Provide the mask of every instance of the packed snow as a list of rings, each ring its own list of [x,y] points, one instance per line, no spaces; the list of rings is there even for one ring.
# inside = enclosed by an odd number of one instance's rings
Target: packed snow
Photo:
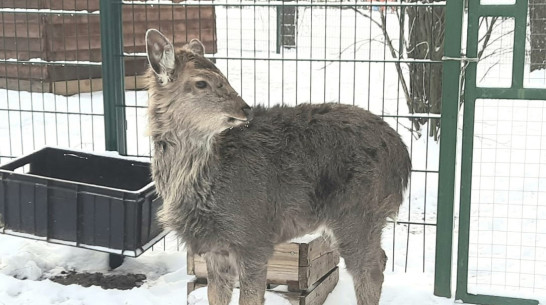
[[[127,258],[122,266],[113,271],[108,271],[107,260],[108,255],[104,253],[28,240],[0,234],[0,305],[87,304],[113,305],[124,304],[136,305],[177,304],[187,304],[186,283],[193,277],[186,274],[186,252],[176,250],[176,241],[170,240],[171,248],[148,251],[138,258]],[[453,304],[452,300],[432,296],[432,280],[430,274],[415,273],[409,274],[402,272],[387,272],[380,304],[405,304],[409,305],[436,304]],[[142,273],[148,278],[142,286],[128,290],[105,290],[98,287],[85,288],[77,285],[64,286],[46,279],[67,270],[120,274],[127,273]],[[341,263],[340,279],[336,287],[326,301],[325,305],[356,304],[352,281]],[[192,293],[189,298],[191,305],[206,305],[206,288],[201,288]],[[266,305],[284,305],[289,303],[278,295],[268,293],[266,297]],[[235,290],[231,304],[237,304],[236,299],[239,291]]]

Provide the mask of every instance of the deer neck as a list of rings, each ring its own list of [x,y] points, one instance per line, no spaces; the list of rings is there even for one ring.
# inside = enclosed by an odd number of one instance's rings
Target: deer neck
[[[201,134],[190,130],[164,133],[162,137],[154,137],[154,157],[152,163],[152,173],[158,192],[163,198],[164,206],[160,216],[164,223],[172,223],[171,217],[179,212],[174,211],[201,209],[207,209],[207,204],[210,199],[211,193],[210,175],[211,169],[214,165],[214,136]]]

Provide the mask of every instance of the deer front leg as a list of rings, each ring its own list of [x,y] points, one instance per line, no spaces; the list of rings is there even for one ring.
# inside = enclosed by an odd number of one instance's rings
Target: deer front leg
[[[264,297],[266,286],[267,260],[257,262],[242,262],[239,267],[240,293],[239,305],[264,305]]]
[[[205,259],[207,267],[208,295],[209,305],[229,305],[232,295],[233,288],[236,276],[236,265],[233,260],[233,257],[227,252],[213,252],[205,254]]]

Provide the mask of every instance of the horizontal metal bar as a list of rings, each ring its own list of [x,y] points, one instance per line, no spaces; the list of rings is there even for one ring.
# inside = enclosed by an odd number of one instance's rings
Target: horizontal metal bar
[[[40,110],[32,110],[16,109],[4,108],[0,108],[0,111],[12,112],[31,113],[55,114],[66,115],[70,115],[91,116],[104,116],[104,114],[87,113],[71,112],[54,111]]]
[[[86,16],[93,15],[97,16],[101,15],[99,11],[91,12],[83,10],[82,11],[66,10],[62,10],[40,9],[35,9],[13,8],[0,8],[0,14],[10,13],[11,14],[31,14],[54,15],[64,15],[77,16],[75,15]]]
[[[441,116],[438,114],[427,114],[425,113],[421,114],[418,113],[414,114],[397,115],[385,114],[382,115],[380,113],[378,116],[382,118],[413,118],[434,119],[441,119]],[[132,108],[138,108],[145,109],[149,108],[147,106],[135,105],[117,105],[117,107]]]
[[[434,170],[418,169],[412,169],[411,172],[424,173],[439,173],[439,170]]]
[[[407,221],[399,221],[387,220],[388,223],[403,224],[411,225],[428,226],[437,226],[437,224],[435,223],[429,223],[423,222],[423,223]]]
[[[476,97],[479,99],[497,99],[501,100],[512,99],[517,99],[540,100],[546,100],[546,89],[530,88],[488,88],[476,87]]]
[[[470,294],[465,292],[464,293],[460,292],[456,296],[456,300],[460,300],[471,303],[476,304],[485,304],[508,305],[538,305],[539,301],[526,299],[498,296],[474,294]],[[466,289],[468,287],[463,287]]]
[[[253,7],[251,6],[262,7],[274,7],[278,6],[291,7],[367,7],[371,6],[376,7],[446,7],[446,1],[430,3],[411,3],[389,2],[377,3],[379,2],[347,2],[337,3],[319,2],[321,3],[302,1],[292,2],[274,1],[270,1],[262,3],[258,2],[232,2],[228,1],[224,2],[216,1],[188,1],[179,3],[159,2],[144,2],[122,1],[122,4],[130,6],[179,6],[183,7],[190,6],[219,6],[242,7],[246,6]]]
[[[380,117],[385,118],[416,118],[435,119],[441,119],[441,115],[440,114],[422,113],[414,113],[416,114],[397,115],[389,115],[385,114],[383,115],[379,115]]]
[[[330,59],[326,58],[324,59],[302,58],[268,58],[234,57],[210,57],[214,59],[239,60],[260,60],[279,61],[283,61],[314,62],[344,62],[351,63],[355,62],[368,63],[412,63],[435,64],[441,64],[443,61],[425,60],[401,59]]]
[[[123,156],[131,157],[146,158],[150,159],[151,157],[151,155],[145,155],[131,154],[127,154]]]
[[[429,173],[436,174],[440,172],[437,170],[432,170],[416,169],[412,169],[411,172],[424,173]],[[139,157],[151,157],[148,155],[133,155],[129,154],[126,156]],[[421,223],[409,223],[412,224],[423,224]],[[399,221],[398,223],[404,223]]]
[[[26,60],[4,59],[0,59],[0,63],[7,64],[11,64],[34,65],[41,65],[64,66],[101,66],[101,62],[78,61],[55,61],[33,60]]]
[[[434,60],[412,59],[338,59],[332,58],[328,59],[302,58],[301,57],[295,58],[286,58],[278,57],[280,58],[266,57],[245,57],[223,56],[207,56],[207,58],[217,60],[238,60],[261,61],[278,61],[289,62],[293,61],[304,62],[344,62],[351,63],[355,62],[370,63],[409,63],[438,64],[442,64],[442,61]],[[136,58],[139,57],[146,57],[146,54],[133,54],[128,57]]]
[[[119,108],[129,108],[144,109],[148,109],[148,106],[132,105],[126,105],[128,104],[122,105],[116,104],[116,107]],[[134,89],[133,91],[135,91]]]
[[[518,12],[517,5],[511,4],[513,5],[480,5],[479,8],[479,16],[488,17],[514,17],[516,16]]]

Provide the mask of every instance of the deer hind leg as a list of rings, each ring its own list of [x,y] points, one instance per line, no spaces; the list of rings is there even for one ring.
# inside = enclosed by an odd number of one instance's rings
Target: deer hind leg
[[[378,305],[384,279],[383,271],[385,270],[386,262],[386,256],[384,251],[381,247],[381,224],[374,228],[367,227],[371,224],[361,219],[360,223],[356,222],[345,222],[339,226],[334,231],[340,253],[345,261],[347,270],[353,276],[355,292],[357,297],[358,305]]]
[[[208,295],[209,305],[228,305],[231,299],[237,272],[235,262],[234,264],[233,256],[226,252],[213,252],[205,254],[205,259],[207,267]]]
[[[266,287],[267,271],[267,264],[269,256],[265,255],[265,251],[258,250],[255,255],[241,257],[239,265],[239,271],[240,293],[239,305],[263,305],[265,300],[264,297]],[[272,252],[273,251],[268,249],[267,252]]]

